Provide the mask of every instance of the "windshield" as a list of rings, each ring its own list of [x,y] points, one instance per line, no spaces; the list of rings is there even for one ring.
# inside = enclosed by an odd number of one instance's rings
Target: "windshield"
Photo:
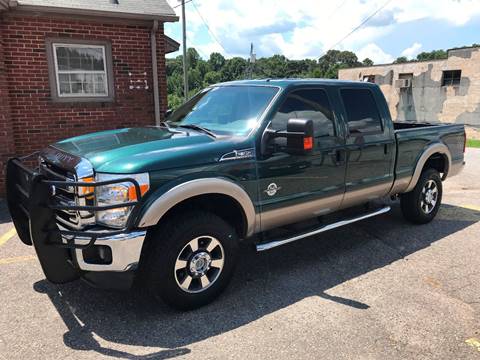
[[[166,120],[171,125],[181,126],[184,125],[197,125],[209,130],[217,134],[234,135],[245,135],[251,131],[256,125],[261,115],[278,91],[277,87],[245,86],[221,86],[210,88],[200,93],[183,105]]]

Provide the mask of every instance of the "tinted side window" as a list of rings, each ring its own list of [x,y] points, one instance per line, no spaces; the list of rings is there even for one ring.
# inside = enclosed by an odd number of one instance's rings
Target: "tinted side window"
[[[367,89],[342,89],[341,93],[347,116],[349,130],[351,134],[356,134],[378,132],[382,132],[382,126],[377,106],[371,91]]]
[[[272,128],[275,130],[286,130],[288,120],[296,118],[299,119],[309,119],[313,120],[315,137],[335,136],[334,122],[333,113],[325,91],[318,89],[307,89],[291,92],[278,111],[272,121]]]

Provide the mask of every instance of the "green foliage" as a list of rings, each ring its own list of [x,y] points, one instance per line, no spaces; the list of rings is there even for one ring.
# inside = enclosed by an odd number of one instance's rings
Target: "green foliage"
[[[417,61],[426,61],[442,59],[446,59],[448,55],[446,50],[434,50],[430,52],[422,52],[417,55]]]
[[[371,59],[367,58],[365,58],[362,62],[363,65],[366,66],[370,66],[374,65],[374,63]]]
[[[393,62],[397,64],[404,63],[405,63],[409,62],[408,58],[404,56],[400,57],[399,57]]]
[[[470,139],[468,139],[466,145],[468,147],[476,148],[480,148],[480,140]]]

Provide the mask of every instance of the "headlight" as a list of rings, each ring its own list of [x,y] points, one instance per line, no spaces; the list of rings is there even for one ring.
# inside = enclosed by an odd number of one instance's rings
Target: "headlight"
[[[137,201],[137,196],[134,184],[129,182],[125,182],[96,187],[95,192],[95,197],[97,206],[102,206],[117,205],[130,202]],[[96,220],[97,224],[102,224],[114,228],[124,228],[127,223],[128,219],[133,207],[121,207],[112,210],[100,211],[96,212]],[[101,182],[119,179],[132,178],[138,182],[142,197],[149,189],[149,177],[148,173],[136,174],[106,174],[98,173],[96,176],[96,182]]]

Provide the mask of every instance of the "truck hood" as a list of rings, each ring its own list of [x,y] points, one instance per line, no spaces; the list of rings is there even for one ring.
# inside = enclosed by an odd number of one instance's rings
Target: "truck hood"
[[[143,128],[132,128],[100,132],[67,139],[52,145],[57,149],[89,160],[97,172],[126,174],[131,173],[138,173],[176,167],[185,167],[218,161],[218,160],[232,145],[227,141],[212,138],[206,135],[192,131],[178,131],[157,127],[147,127]]]

